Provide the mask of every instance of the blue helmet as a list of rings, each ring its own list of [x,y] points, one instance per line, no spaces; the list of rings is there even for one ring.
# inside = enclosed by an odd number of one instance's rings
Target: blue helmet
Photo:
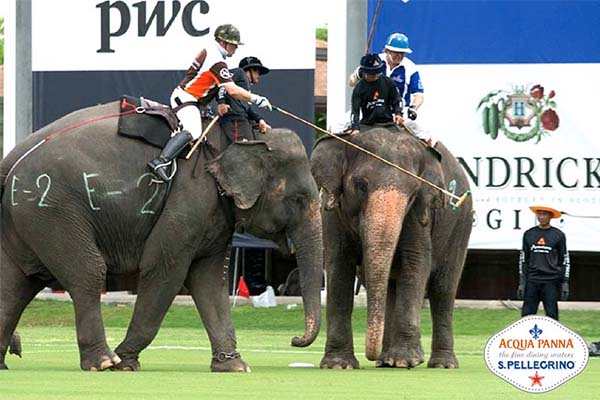
[[[374,53],[368,53],[361,58],[360,65],[360,69],[361,73],[372,74],[372,75],[381,74],[385,72],[386,67],[386,63],[380,58],[378,54]]]
[[[413,53],[409,46],[409,40],[407,36],[401,33],[393,33],[386,39],[385,49],[396,52]]]

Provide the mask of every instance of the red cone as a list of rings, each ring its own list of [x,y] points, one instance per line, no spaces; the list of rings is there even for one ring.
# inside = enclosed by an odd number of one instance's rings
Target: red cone
[[[238,284],[238,288],[237,292],[238,296],[243,297],[249,299],[250,297],[250,293],[243,276],[240,276],[240,279]]]

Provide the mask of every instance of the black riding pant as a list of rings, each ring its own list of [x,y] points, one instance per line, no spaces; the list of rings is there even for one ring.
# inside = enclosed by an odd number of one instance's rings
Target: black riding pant
[[[539,304],[540,300],[543,303],[546,316],[557,320],[559,319],[558,302],[560,287],[560,282],[556,280],[545,282],[539,282],[527,281],[525,285],[524,298],[521,315],[524,316],[537,314]]]
[[[245,140],[256,140],[254,132],[250,123],[248,120],[221,120],[220,122],[223,129],[228,139],[229,144]]]

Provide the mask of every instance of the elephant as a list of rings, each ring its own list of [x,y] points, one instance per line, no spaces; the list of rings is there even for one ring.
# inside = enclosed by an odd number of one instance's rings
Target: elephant
[[[232,144],[209,158],[208,143],[201,146],[203,150],[189,160],[180,159],[177,173],[171,184],[163,183],[146,167],[146,162],[156,157],[160,149],[118,134],[119,101],[77,110],[35,132],[14,148],[0,164],[2,181],[1,226],[2,249],[0,269],[0,369],[6,369],[5,356],[11,337],[26,306],[48,282],[57,281],[69,292],[73,301],[81,369],[86,370],[139,370],[139,353],[150,344],[175,296],[184,285],[189,290],[206,329],[212,348],[211,372],[249,371],[249,367],[236,350],[236,337],[229,306],[228,271],[223,261],[234,231],[247,232],[275,242],[285,251],[290,238],[301,273],[305,326],[303,336],[292,338],[292,346],[303,347],[312,344],[320,329],[320,295],[323,265],[322,232],[319,195],[304,147],[297,135],[289,129],[273,129],[256,141]],[[100,296],[107,274],[124,274],[139,273],[137,298],[126,336],[113,352],[107,345],[101,313]],[[222,144],[224,135],[217,125],[207,138]]]
[[[425,361],[421,342],[420,313],[426,292],[430,301],[433,330],[429,367],[459,367],[454,353],[452,323],[454,300],[466,255],[472,223],[472,198],[468,198],[460,208],[452,209],[440,191],[340,141],[326,137],[317,143],[311,157],[311,170],[324,197],[322,204],[324,259],[327,281],[326,311],[327,319],[327,341],[320,368],[352,369],[360,366],[354,352],[351,319],[353,308],[353,289],[358,267],[366,287],[367,307],[366,358],[380,367],[412,368]],[[442,188],[452,188],[461,193],[469,189],[467,178],[456,160],[442,143],[438,143],[434,150],[405,130],[394,127],[373,127],[347,140]]]

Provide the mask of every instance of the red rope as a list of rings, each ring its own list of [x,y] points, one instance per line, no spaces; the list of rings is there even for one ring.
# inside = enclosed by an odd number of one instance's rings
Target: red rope
[[[114,117],[118,117],[122,115],[131,114],[136,112],[135,108],[131,110],[118,113],[106,115],[77,123],[50,134],[43,140],[48,141],[60,134],[77,128],[91,123],[110,118]]]
[[[31,148],[26,152],[16,161],[8,172],[6,176],[7,178],[21,161],[27,157],[36,150],[42,145],[56,136],[60,134],[77,128],[91,123],[110,118],[128,114],[137,113],[137,108],[133,105],[124,101],[122,105],[123,109],[126,106],[131,106],[134,108],[131,110],[102,116],[88,120],[77,123],[62,129],[51,134],[47,136]]]

